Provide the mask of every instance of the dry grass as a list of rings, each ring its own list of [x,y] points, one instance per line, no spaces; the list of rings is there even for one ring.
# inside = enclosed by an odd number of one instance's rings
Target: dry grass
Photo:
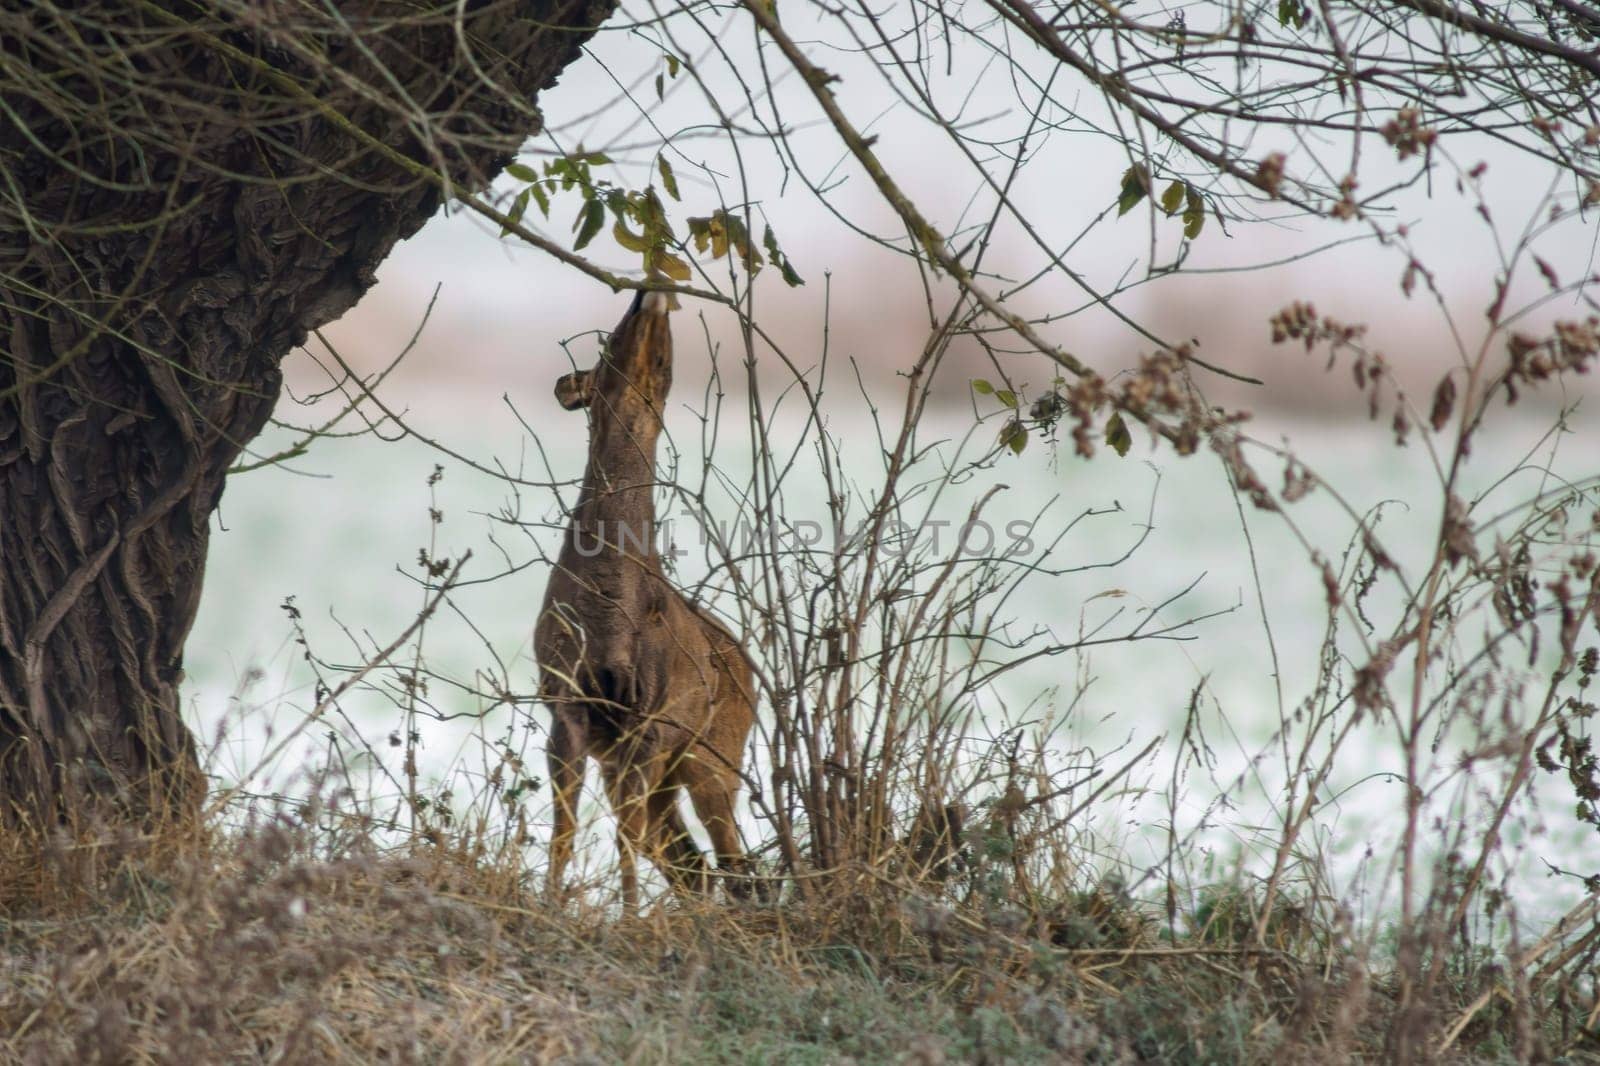
[[[384,851],[344,826],[339,847],[286,814],[177,848],[101,842],[106,857],[75,886],[43,877],[70,864],[11,851],[0,950],[0,1060],[32,1063],[213,1062],[980,1062],[1191,1063],[1385,1061],[1383,1039],[1398,1010],[1384,976],[1344,945],[1338,926],[1309,919],[1276,927],[1270,945],[1250,947],[1246,897],[1213,894],[1177,939],[1159,930],[1155,918],[1105,888],[1029,908],[953,899],[946,886],[912,885],[871,870],[837,875],[806,901],[747,907],[665,900],[631,922],[584,903],[556,909],[518,887],[535,879],[513,862],[466,862],[454,844],[416,840]],[[1516,1061],[1513,1018],[1538,1017],[1523,1005],[1481,1013],[1447,1061]],[[1437,1011],[1460,1009],[1476,989],[1463,981],[1458,1002],[1431,1005]]]
[[[482,884],[437,856],[381,857],[361,850],[320,859],[307,837],[278,825],[218,840],[212,848],[158,864],[122,864],[94,898],[63,906],[16,907],[4,927],[6,978],[0,1000],[5,1057],[30,1062],[404,1061],[474,1062],[556,1058],[584,1050],[585,1012],[561,983],[526,965],[533,942],[515,934],[514,925],[471,898]]]

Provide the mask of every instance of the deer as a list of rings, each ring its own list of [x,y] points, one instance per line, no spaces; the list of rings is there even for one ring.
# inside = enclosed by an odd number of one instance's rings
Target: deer
[[[540,698],[552,715],[546,755],[555,811],[545,891],[559,900],[576,833],[577,805],[588,758],[597,760],[615,818],[624,911],[634,915],[638,906],[637,856],[647,856],[679,895],[710,893],[712,872],[689,833],[678,803],[684,789],[711,840],[725,888],[735,899],[748,897],[752,883],[733,814],[746,740],[754,720],[754,665],[732,632],[668,581],[657,549],[656,454],[674,363],[666,293],[641,290],[610,336],[595,366],[560,376],[554,391],[562,408],[588,412],[589,443],[581,488],[547,587],[534,635]]]

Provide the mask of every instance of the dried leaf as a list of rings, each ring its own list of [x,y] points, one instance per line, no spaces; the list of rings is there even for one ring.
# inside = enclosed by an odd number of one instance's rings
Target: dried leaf
[[[1131,435],[1120,412],[1114,412],[1106,424],[1104,436],[1107,444],[1121,457],[1125,457],[1131,448],[1132,440]]]
[[[1193,185],[1186,186],[1186,208],[1183,214],[1184,232],[1185,237],[1191,240],[1197,238],[1203,227],[1205,219],[1204,201],[1202,195]]]
[[[1162,194],[1161,201],[1162,210],[1169,216],[1175,215],[1183,204],[1185,189],[1185,183],[1181,181],[1173,181]]]
[[[1457,389],[1453,375],[1447,373],[1441,380],[1434,393],[1430,417],[1430,424],[1435,432],[1441,432],[1450,419],[1456,399]]]
[[[662,248],[654,248],[647,258],[649,268],[662,274],[674,281],[687,282],[691,279],[691,267],[686,261]]]
[[[612,231],[613,236],[619,245],[630,251],[643,254],[649,251],[651,244],[643,236],[633,233],[622,220],[618,220],[613,224]]]

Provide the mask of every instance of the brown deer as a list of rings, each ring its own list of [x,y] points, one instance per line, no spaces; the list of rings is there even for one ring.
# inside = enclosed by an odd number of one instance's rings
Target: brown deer
[[[656,545],[655,458],[672,371],[673,352],[666,294],[641,292],[616,328],[594,368],[564,375],[556,384],[556,398],[567,410],[588,409],[589,447],[584,477],[537,624],[534,647],[541,671],[540,698],[551,708],[552,724],[547,752],[555,808],[547,891],[559,897],[576,830],[576,805],[588,756],[596,757],[616,817],[624,908],[632,914],[638,903],[636,855],[652,859],[676,890],[704,892],[710,888],[707,864],[688,832],[678,806],[680,788],[686,789],[714,847],[731,894],[748,894],[747,864],[733,819],[744,746],[754,718],[753,666],[732,633],[685,598],[665,577]]]

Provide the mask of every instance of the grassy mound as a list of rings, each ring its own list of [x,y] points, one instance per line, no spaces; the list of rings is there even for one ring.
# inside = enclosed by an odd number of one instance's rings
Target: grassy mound
[[[281,822],[212,834],[205,846],[161,853],[124,843],[124,855],[63,881],[59,854],[31,864],[13,852],[0,931],[0,1059],[35,1063],[192,1062],[1203,1063],[1375,1061],[1550,1061],[1561,1046],[1571,1061],[1587,1061],[1581,1033],[1515,995],[1491,999],[1443,1050],[1438,1036],[1493,974],[1465,971],[1450,1001],[1407,1006],[1396,984],[1343,945],[1337,929],[1306,920],[1278,922],[1258,936],[1245,894],[1215,894],[1180,936],[1108,889],[1082,893],[1031,909],[963,901],[868,870],[839,874],[767,906],[662,900],[633,920],[579,902],[558,908],[523,890],[524,871],[423,841],[383,852],[361,836],[339,843]]]

